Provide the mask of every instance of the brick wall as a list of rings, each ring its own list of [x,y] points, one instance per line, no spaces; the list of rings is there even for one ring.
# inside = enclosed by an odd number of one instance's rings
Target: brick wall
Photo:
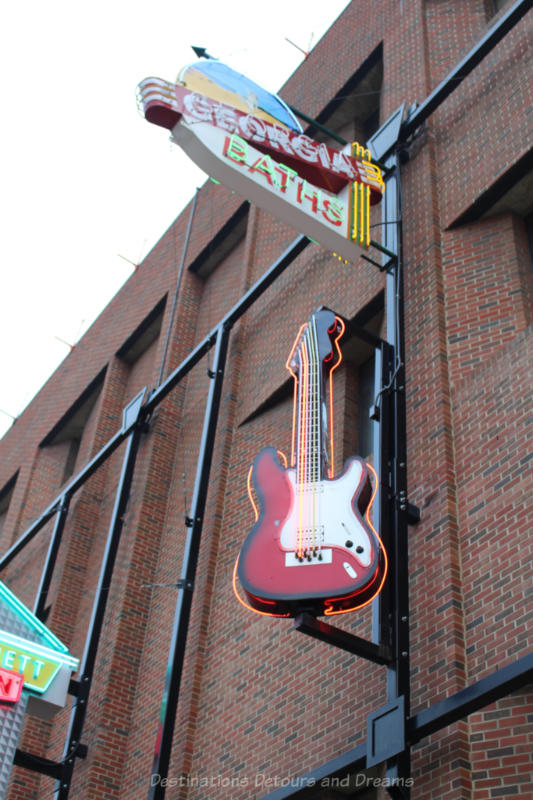
[[[405,270],[407,428],[410,500],[421,507],[422,521],[410,530],[412,711],[422,709],[528,652],[531,586],[531,365],[532,275],[524,227],[517,210],[505,209],[466,225],[452,225],[467,208],[531,147],[528,16],[442,105],[406,149],[410,160],[401,166]],[[368,264],[344,265],[318,245],[310,244],[232,330],[169,775],[175,782],[166,796],[178,800],[212,797],[258,800],[286,779],[297,776],[365,740],[367,714],[385,702],[385,671],[292,631],[290,621],[261,619],[238,604],[231,589],[235,559],[254,519],[245,487],[249,466],[263,445],[290,452],[292,405],[285,362],[298,328],[319,305],[326,305],[350,320],[385,288],[385,278]],[[184,548],[212,357],[209,353],[156,410],[142,438],[108,605],[84,735],[89,757],[75,765],[73,797],[128,800],[147,795]],[[251,207],[245,236],[206,278],[184,270],[172,321],[171,309],[191,206],[185,209],[0,443],[0,488],[19,470],[0,543],[5,550],[60,490],[68,443],[37,446],[105,366],[103,387],[85,428],[76,464],[78,470],[120,428],[122,409],[143,386],[156,386],[170,326],[165,378],[299,234],[264,211]],[[286,100],[316,116],[378,45],[383,51],[382,123],[400,105],[422,100],[488,29],[484,0],[382,0],[375,15],[362,0],[354,0],[281,90]],[[522,690],[419,743],[413,751],[414,798],[482,800],[494,797],[531,796],[531,698]],[[124,453],[122,446],[73,499],[50,595],[49,624],[78,657],[82,652]],[[186,264],[194,261],[243,200],[209,181],[200,189]],[[336,374],[336,470],[357,445],[356,367],[349,361]],[[51,522],[1,577],[31,606],[51,529]],[[160,335],[132,365],[116,353],[165,294],[167,298]],[[50,724],[27,721],[23,747],[50,758],[60,758],[68,710]],[[11,781],[10,800],[47,797],[53,782],[16,768]],[[370,610],[335,619],[337,626],[369,638]]]

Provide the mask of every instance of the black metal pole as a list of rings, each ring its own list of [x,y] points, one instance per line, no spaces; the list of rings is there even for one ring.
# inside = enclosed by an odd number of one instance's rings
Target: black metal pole
[[[440,105],[460,84],[526,14],[533,7],[533,0],[518,0],[501,18],[497,23],[490,27],[485,35],[469,52],[423,102],[402,126],[401,133],[401,138],[404,142]]]
[[[111,520],[92,611],[85,648],[80,665],[79,693],[75,699],[70,719],[68,734],[62,760],[62,774],[55,790],[59,800],[66,800],[69,794],[76,753],[80,745],[84,724],[96,657],[104,620],[106,606],[117,553],[124,522],[124,516],[130,492],[139,442],[141,434],[140,410],[136,425],[134,424],[126,447]]]
[[[58,510],[64,497],[71,497],[120,445],[129,434],[133,426],[124,427],[115,434],[49,505],[38,519],[34,521],[24,533],[0,559],[0,570],[4,569],[25,547],[54,515]]]
[[[407,734],[409,741],[413,744],[459,720],[530,684],[533,679],[533,652],[513,662],[450,696],[419,712],[408,719]],[[282,788],[263,796],[261,800],[286,800],[309,795],[308,788],[317,785],[320,780],[337,775],[342,777],[365,768],[367,745],[363,742],[356,747],[322,764],[314,770],[299,777],[292,786]]]
[[[44,613],[56,561],[68,512],[70,500],[70,496],[65,494],[61,499],[49,545],[46,561],[41,577],[41,581],[36,594],[36,598],[33,612],[42,622],[44,619]]]
[[[303,235],[297,238],[223,318],[212,330],[150,396],[143,409],[144,418],[150,415],[154,410],[206,353],[212,348],[218,328],[221,324],[232,326],[245,312],[282,273],[311,242]],[[36,521],[29,527],[19,539],[0,559],[0,570],[4,569],[13,560],[56,513],[63,497],[73,495],[117,448],[131,432],[134,423],[122,427],[102,448],[49,505]]]
[[[385,161],[391,172],[387,185],[388,199],[386,213],[397,224],[385,226],[384,241],[387,248],[396,254],[395,262],[387,274],[387,337],[394,347],[394,370],[391,378],[392,434],[393,446],[390,462],[392,485],[390,512],[392,519],[391,564],[390,586],[393,664],[387,671],[387,695],[389,702],[404,697],[405,721],[410,712],[409,619],[408,525],[407,502],[407,457],[406,434],[404,313],[400,175],[398,155],[394,154]],[[410,778],[410,752],[408,746],[403,753],[387,762],[387,777],[392,778]],[[409,798],[409,789],[403,786],[400,790],[394,787],[388,790],[392,797]]]
[[[284,271],[311,242],[306,236],[302,235],[295,239],[287,249],[227,313],[186,358],[165,380],[156,390],[152,392],[144,408],[146,414],[151,413],[164,398],[183,378],[213,346],[221,326],[231,328],[266,290]]]
[[[212,376],[208,394],[190,514],[187,520],[188,527],[181,576],[178,585],[178,594],[167,664],[167,668],[148,796],[149,800],[161,800],[165,796],[168,771],[170,760],[181,678],[185,656],[185,650],[192,600],[210,473],[229,337],[230,324],[220,324],[217,331]]]
[[[348,141],[319,122],[293,106],[289,105],[289,109],[297,116],[320,131],[344,146],[349,143]]]

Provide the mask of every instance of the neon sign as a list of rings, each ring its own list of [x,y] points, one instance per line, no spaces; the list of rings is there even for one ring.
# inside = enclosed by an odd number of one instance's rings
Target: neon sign
[[[308,324],[301,327],[286,365],[294,380],[294,398],[292,452],[289,467],[271,446],[258,453],[248,477],[248,488],[256,521],[244,543],[235,566],[233,582],[235,592],[240,602],[251,610],[271,616],[294,616],[304,609],[319,614],[332,615],[354,610],[367,604],[381,591],[387,572],[387,555],[371,520],[371,509],[377,489],[377,476],[372,467],[356,456],[349,458],[341,475],[334,476],[332,425],[333,419],[332,374],[341,362],[340,339],[344,331],[342,320],[326,309],[312,315]],[[238,582],[244,594],[244,599],[239,591]]]
[[[59,653],[48,648],[5,632],[0,631],[0,667],[20,672],[24,678],[25,689],[30,689],[38,693],[45,693],[63,664],[73,671],[77,669],[78,661],[67,654]]]
[[[370,206],[380,201],[385,188],[380,169],[371,161],[370,152],[356,143],[341,152],[306,136],[281,100],[253,85],[267,111],[260,107],[255,93],[250,91],[250,82],[223,65],[207,62],[210,72],[223,70],[219,87],[212,80],[198,80],[198,74],[205,65],[195,65],[193,82],[187,82],[190,69],[183,72],[181,84],[172,84],[157,78],[147,78],[138,85],[139,104],[147,121],[172,131],[171,138],[209,175],[347,260],[355,260],[370,245]],[[237,88],[231,93],[228,88],[235,84]],[[197,85],[202,91],[194,91]],[[242,93],[248,89],[246,98]]]
[[[0,703],[8,703],[12,704],[18,702],[20,698],[24,682],[23,676],[16,672],[0,668]]]
[[[19,631],[27,627],[31,640],[5,630],[0,630],[0,668],[12,674],[18,673],[26,689],[41,695],[46,692],[63,666],[74,672],[78,669],[79,660],[70,655],[67,649],[53,633],[25,607],[4,583],[0,581],[0,600],[8,609],[8,615],[17,620],[15,629]],[[33,641],[36,633],[40,641]]]

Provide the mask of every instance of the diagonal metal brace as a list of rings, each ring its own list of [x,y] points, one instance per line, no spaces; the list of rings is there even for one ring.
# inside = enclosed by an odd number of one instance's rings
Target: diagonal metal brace
[[[322,641],[345,650],[375,663],[385,665],[391,663],[391,652],[389,647],[385,645],[379,645],[337,628],[315,618],[310,614],[304,612],[296,617],[294,623],[294,629]]]

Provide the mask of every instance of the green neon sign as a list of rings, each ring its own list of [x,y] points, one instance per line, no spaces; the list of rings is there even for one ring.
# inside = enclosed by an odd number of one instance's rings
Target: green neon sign
[[[66,646],[39,620],[24,606],[5,584],[0,581],[0,603],[4,603],[31,628],[43,641],[34,642],[9,632],[0,630],[0,667],[22,675],[24,679],[24,688],[42,694],[46,691],[63,665],[73,672],[79,668],[79,660],[70,655]]]
[[[24,678],[24,688],[41,693],[45,692],[63,665],[74,671],[78,668],[79,661],[64,652],[59,653],[48,648],[0,630],[0,667],[22,674]]]

